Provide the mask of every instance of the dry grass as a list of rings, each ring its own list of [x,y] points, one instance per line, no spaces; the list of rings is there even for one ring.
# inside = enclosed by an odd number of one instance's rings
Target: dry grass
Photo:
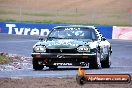
[[[46,22],[50,22],[67,23],[71,23],[88,24],[113,25],[128,25],[132,24],[131,21],[130,16],[130,12],[127,12],[132,9],[132,4],[131,6],[132,0],[12,0],[0,0],[0,19],[2,20],[6,20],[13,19],[11,20],[21,21]]]

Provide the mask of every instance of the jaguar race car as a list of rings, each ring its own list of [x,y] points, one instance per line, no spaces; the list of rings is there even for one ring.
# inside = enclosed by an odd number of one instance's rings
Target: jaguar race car
[[[106,40],[99,31],[98,29],[93,26],[56,26],[58,27],[54,27],[52,31],[49,33],[48,37],[44,40],[42,39],[33,46],[32,56],[33,58],[32,62],[33,64],[33,69],[38,70],[42,70],[45,66],[48,67],[50,68],[48,69],[55,69],[59,66],[89,66],[89,68],[97,69],[100,68],[109,68],[111,64],[110,58],[112,51],[110,43]]]

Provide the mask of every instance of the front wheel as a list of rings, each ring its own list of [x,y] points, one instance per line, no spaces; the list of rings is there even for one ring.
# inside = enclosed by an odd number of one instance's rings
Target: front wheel
[[[110,60],[110,54],[108,54],[105,60],[101,61],[101,64],[102,68],[110,68],[111,63]]]
[[[33,58],[32,62],[33,66],[33,69],[36,70],[41,70],[45,67],[43,65],[39,65],[38,63],[38,59],[34,58]]]
[[[97,69],[101,68],[101,60],[100,62],[101,57],[100,53],[97,52],[97,53],[96,57],[91,60],[89,67],[91,69]]]

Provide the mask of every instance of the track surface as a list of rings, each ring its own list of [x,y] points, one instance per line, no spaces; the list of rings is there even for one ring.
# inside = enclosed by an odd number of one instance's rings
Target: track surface
[[[111,43],[113,51],[111,58],[112,64],[111,68],[107,69],[97,69],[99,70],[93,69],[86,69],[86,73],[90,74],[94,73],[95,74],[130,74],[132,75],[132,41],[124,40],[109,40]],[[22,36],[10,35],[0,34],[0,52],[5,52],[15,54],[23,55],[27,57],[31,57],[32,47],[38,40],[38,37],[28,36]],[[7,71],[0,71],[0,77],[67,77],[68,76],[72,77],[74,76],[78,73],[77,68],[79,67],[73,67],[75,66],[69,67],[70,66],[66,67],[60,67],[56,70],[48,70],[48,68],[43,69],[45,70],[39,71],[35,71],[32,69],[19,70]]]

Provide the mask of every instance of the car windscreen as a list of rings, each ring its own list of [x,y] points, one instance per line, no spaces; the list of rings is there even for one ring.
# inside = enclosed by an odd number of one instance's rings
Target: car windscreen
[[[52,30],[48,37],[50,38],[61,39],[89,39],[96,40],[97,38],[97,37],[94,30],[90,28],[76,27],[59,27],[61,28],[56,28]]]

